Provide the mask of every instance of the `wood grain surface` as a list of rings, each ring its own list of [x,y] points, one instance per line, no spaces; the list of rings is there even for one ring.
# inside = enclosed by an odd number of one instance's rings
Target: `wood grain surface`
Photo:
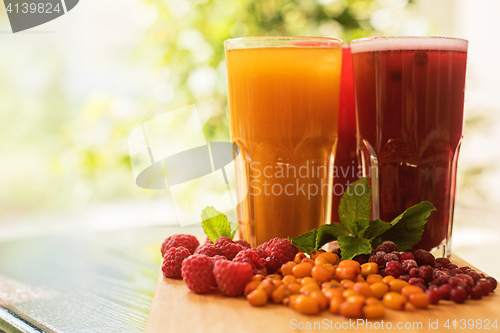
[[[280,305],[269,304],[262,308],[252,307],[243,297],[237,298],[230,298],[217,293],[206,295],[198,295],[188,290],[183,281],[165,279],[160,272],[145,333],[194,332],[201,332],[205,333],[216,332],[259,333],[268,332],[325,331],[332,330],[362,332],[375,332],[387,329],[403,332],[482,332],[487,319],[490,323],[488,332],[498,331],[492,325],[496,319],[500,326],[500,298],[497,291],[480,300],[473,300],[469,299],[463,304],[459,305],[449,301],[440,301],[440,304],[423,310],[417,310],[408,305],[406,311],[395,311],[387,309],[386,314],[383,320],[364,322],[357,326],[356,320],[351,320],[332,314],[327,311],[315,316],[302,315],[287,307]],[[472,266],[460,259],[452,256],[451,260],[459,266]],[[474,319],[474,327],[470,328],[467,321],[464,329],[460,329],[464,320]],[[482,329],[476,326],[481,319]],[[448,320],[450,328],[443,327]],[[438,329],[429,328],[430,323]],[[456,327],[452,323],[456,319]],[[307,329],[308,325],[314,329]]]

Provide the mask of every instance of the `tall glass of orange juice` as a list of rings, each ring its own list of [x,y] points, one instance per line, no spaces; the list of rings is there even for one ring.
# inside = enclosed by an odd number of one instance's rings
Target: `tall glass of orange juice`
[[[238,215],[240,236],[256,247],[274,237],[294,237],[330,221],[333,165],[336,151],[338,119],[339,89],[342,53],[342,41],[338,39],[311,37],[255,37],[226,40],[225,44],[228,80],[229,109],[231,137],[236,164],[236,181],[238,197]]]

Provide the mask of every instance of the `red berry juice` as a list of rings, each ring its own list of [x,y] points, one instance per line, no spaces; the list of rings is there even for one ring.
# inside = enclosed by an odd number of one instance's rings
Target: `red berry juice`
[[[385,221],[390,221],[409,207],[425,200],[430,201],[437,209],[429,218],[420,242],[413,247],[429,250],[444,245],[443,249],[448,256],[455,196],[457,163],[463,128],[463,109],[468,41],[460,39],[429,37],[394,37],[358,40],[351,43],[354,66],[358,135],[358,150],[365,175],[370,173],[373,190],[373,215]]]

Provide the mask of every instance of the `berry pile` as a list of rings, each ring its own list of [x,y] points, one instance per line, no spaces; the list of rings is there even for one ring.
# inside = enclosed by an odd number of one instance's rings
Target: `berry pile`
[[[161,252],[163,256],[162,271],[165,278],[183,279],[190,290],[202,294],[211,292],[213,287],[217,286],[220,291],[229,296],[242,296],[246,285],[254,275],[265,276],[276,272],[284,263],[294,259],[299,250],[287,239],[275,238],[257,248],[253,248],[244,240],[234,241],[225,237],[220,237],[214,244],[208,240],[201,245],[193,235],[177,234],[167,238],[162,245]]]
[[[162,270],[166,278],[183,278],[190,290],[200,294],[210,293],[215,287],[228,296],[245,296],[252,306],[262,306],[268,303],[283,304],[305,314],[316,314],[324,310],[350,318],[376,319],[382,317],[386,308],[403,311],[407,306],[415,308],[425,308],[442,300],[450,300],[456,303],[463,303],[467,298],[480,299],[496,289],[497,281],[468,267],[459,267],[446,258],[436,258],[425,250],[399,253],[394,243],[386,241],[367,255],[360,255],[351,260],[340,260],[340,254],[316,250],[309,256],[299,250],[287,239],[275,238],[254,249],[245,241],[234,241],[222,236],[214,243],[208,241],[200,246],[194,237],[187,235],[174,235],[166,239],[162,247],[163,261]]]

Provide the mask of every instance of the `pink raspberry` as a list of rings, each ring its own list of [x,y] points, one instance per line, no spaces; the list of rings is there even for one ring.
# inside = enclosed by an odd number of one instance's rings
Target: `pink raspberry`
[[[161,268],[162,271],[165,278],[182,279],[181,273],[181,269],[183,260],[191,255],[188,249],[181,247],[174,247],[168,249],[165,254],[163,258],[163,262]]]
[[[259,255],[259,257],[266,259],[268,256],[267,252],[266,251],[259,248],[253,248],[249,250],[253,252],[254,252]]]
[[[171,248],[178,247],[182,246],[189,250],[190,253],[193,254],[199,245],[199,241],[197,240],[195,236],[186,234],[176,234],[169,237],[163,242],[161,249],[162,256],[164,256],[166,251]]]
[[[220,251],[221,255],[225,256],[228,260],[233,260],[240,251],[245,250],[245,248],[239,244],[236,243],[232,240],[228,238],[224,237],[220,237],[214,244]]]
[[[215,276],[213,272],[214,266],[214,261],[208,256],[201,254],[195,254],[185,259],[182,263],[182,277],[189,289],[199,294],[204,294],[210,292],[211,288],[215,286],[216,284]]]
[[[233,260],[233,262],[245,262],[249,263],[252,267],[253,274],[255,275],[257,270],[261,270],[266,267],[266,260],[262,258],[257,254],[253,251],[249,249],[247,249],[239,252]]]
[[[267,246],[266,251],[269,256],[274,256],[278,258],[281,262],[281,264],[285,263],[289,261],[293,261],[295,256],[300,250],[292,244],[288,239],[280,238],[277,237],[270,240]]]
[[[252,269],[251,265],[245,262],[235,262],[223,260],[219,260],[215,262],[214,271],[215,276],[218,287],[222,292],[228,296],[242,296],[246,285],[252,278]]]
[[[266,269],[268,274],[272,274],[276,272],[281,266],[282,265],[280,259],[276,257],[272,256],[270,256],[265,259],[266,261]]]
[[[239,240],[236,240],[235,242],[246,248],[252,248],[250,244],[245,240],[241,240],[243,239]]]
[[[195,254],[203,254],[209,257],[213,257],[221,254],[220,250],[212,244],[206,243],[197,248],[197,249],[195,252]]]
[[[270,242],[266,242],[262,244],[257,247],[257,249],[262,249],[260,250],[266,251],[267,249],[268,243]]]

